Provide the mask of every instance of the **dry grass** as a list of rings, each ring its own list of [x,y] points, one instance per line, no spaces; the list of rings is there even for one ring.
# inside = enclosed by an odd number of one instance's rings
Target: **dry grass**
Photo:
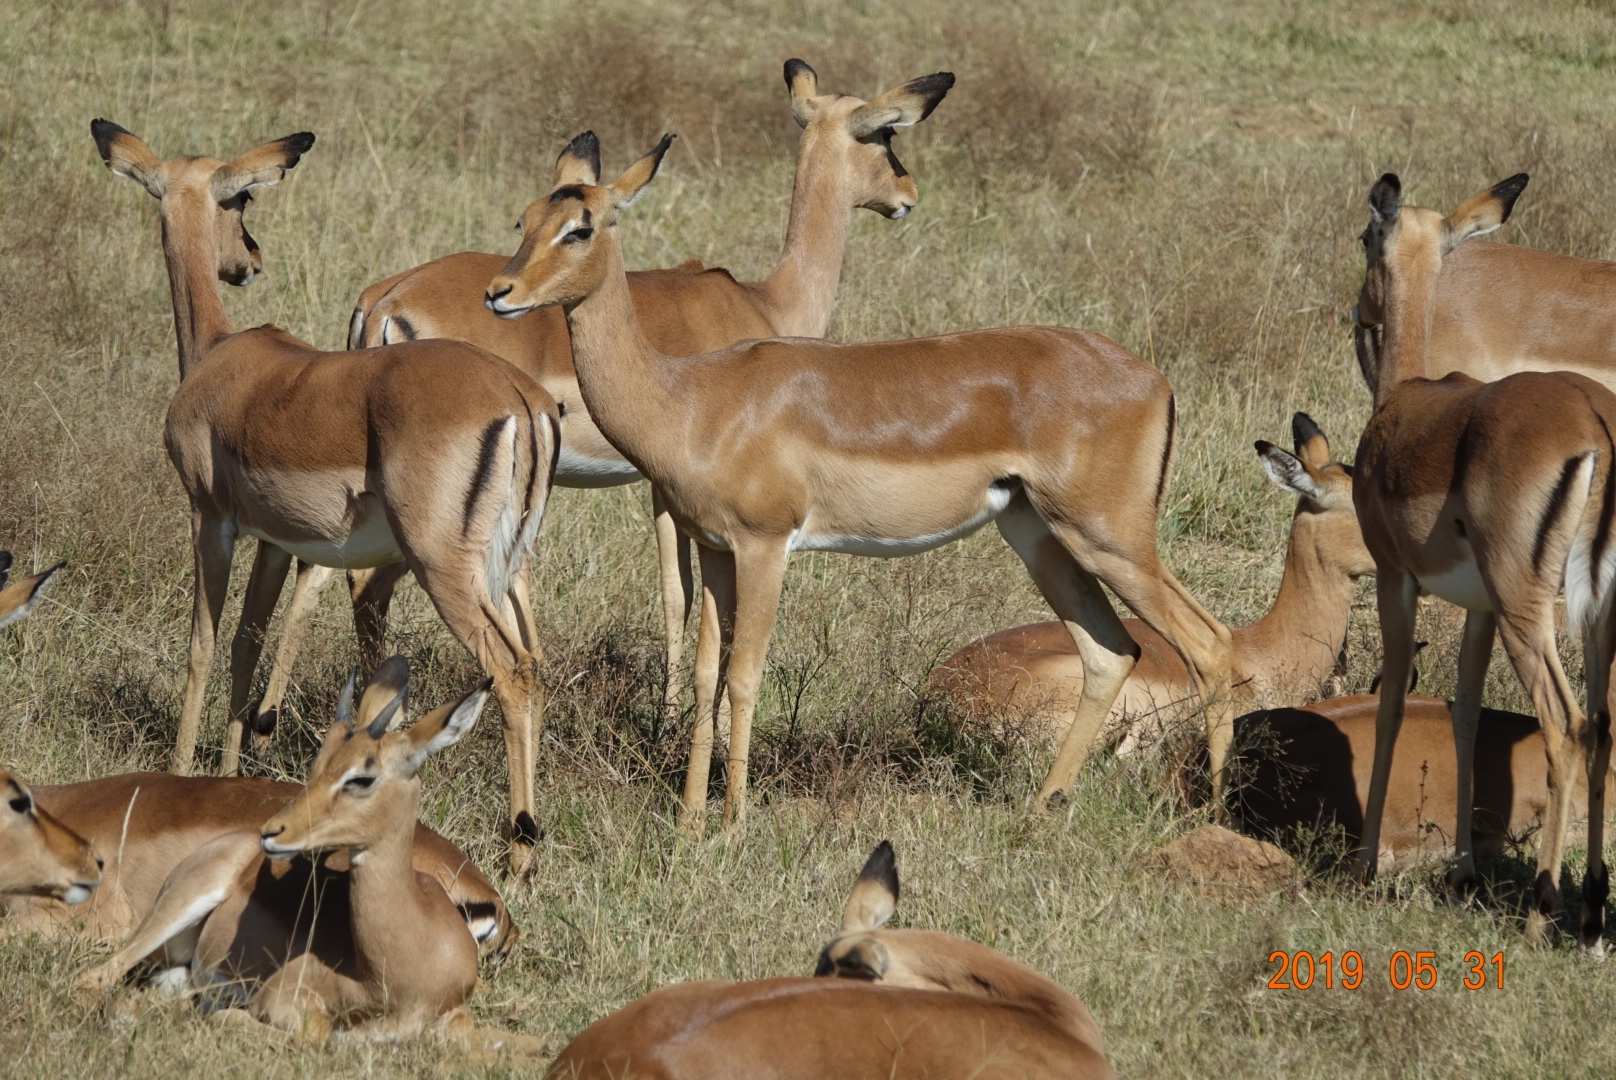
[[[250,211],[269,274],[226,300],[239,326],[272,320],[325,347],[339,346],[354,296],[377,278],[451,250],[509,250],[512,224],[563,140],[587,125],[602,134],[609,166],[625,164],[666,127],[686,137],[625,228],[636,265],[667,265],[692,256],[758,277],[778,254],[795,145],[778,68],[792,54],[814,63],[826,88],[867,95],[925,71],[954,69],[959,86],[897,149],[922,186],[922,205],[901,225],[858,216],[832,336],[872,339],[1013,322],[1058,322],[1097,328],[1163,366],[1179,391],[1182,433],[1162,539],[1171,566],[1209,607],[1237,624],[1259,616],[1272,596],[1289,499],[1263,486],[1249,443],[1283,436],[1292,410],[1309,410],[1348,459],[1368,409],[1344,325],[1359,275],[1363,193],[1382,169],[1399,170],[1413,201],[1445,206],[1523,168],[1534,180],[1503,239],[1591,256],[1616,256],[1607,178],[1616,106],[1607,89],[1616,36],[1607,7],[1557,3],[1531,11],[1487,0],[1391,5],[1029,3],[1007,12],[946,0],[897,7],[823,2],[450,4],[329,0],[223,6],[180,0],[41,2],[0,8],[0,537],[26,564],[70,563],[49,607],[0,640],[0,761],[42,782],[162,764],[177,720],[190,592],[184,499],[160,448],[160,423],[176,374],[154,203],[97,162],[86,124],[104,114],[163,152],[229,154],[303,128],[321,138],[302,166]],[[536,606],[549,641],[551,702],[540,784],[544,853],[536,879],[507,888],[528,937],[476,1000],[482,1016],[559,1042],[593,1018],[669,978],[806,972],[864,850],[891,835],[908,884],[903,920],[981,938],[1051,973],[1091,1005],[1124,1075],[1594,1075],[1616,1054],[1602,1021],[1616,976],[1571,955],[1521,950],[1507,893],[1524,862],[1499,863],[1500,899],[1479,911],[1448,907],[1426,875],[1407,875],[1366,896],[1327,880],[1246,908],[1224,909],[1170,894],[1128,872],[1133,856],[1190,827],[1159,761],[1095,759],[1061,818],[1029,820],[1018,811],[1046,763],[1041,751],[966,730],[919,696],[930,665],[976,635],[1045,614],[1014,557],[991,533],[931,555],[887,564],[814,554],[792,564],[755,748],[759,804],[744,841],[681,847],[668,828],[685,736],[657,720],[660,648],[644,490],[561,493],[539,543]],[[65,992],[86,951],[29,941],[0,943],[0,1074],[414,1075],[457,1066],[431,1048],[363,1047],[297,1054],[214,1029],[184,1004],[152,1004],[130,1021],[85,1008]],[[427,816],[495,865],[503,756],[490,728],[429,777]],[[299,776],[353,652],[345,601],[332,591],[297,672],[292,723],[262,770]],[[416,661],[421,701],[447,696],[474,673],[413,586],[395,608],[393,642]],[[1264,990],[1272,948],[1360,949],[1372,974],[1360,992]],[[1451,688],[1458,619],[1436,607],[1422,621],[1424,687]],[[1391,992],[1382,974],[1394,948],[1436,949],[1443,983],[1431,993]],[[1461,991],[1457,959],[1469,949],[1509,950],[1508,990]],[[1378,653],[1366,594],[1355,617],[1349,687],[1366,688]],[[1500,658],[1488,703],[1523,708],[1526,700]],[[225,677],[216,671],[205,740],[221,738]]]

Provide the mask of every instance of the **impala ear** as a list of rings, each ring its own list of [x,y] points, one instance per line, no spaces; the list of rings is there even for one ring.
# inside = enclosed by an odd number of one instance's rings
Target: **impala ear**
[[[34,609],[54,574],[66,564],[60,563],[39,574],[20,578],[7,587],[6,583],[7,571],[11,563],[10,552],[0,552],[0,628],[21,620]]]
[[[559,155],[555,166],[553,188],[568,186],[595,186],[600,183],[601,161],[599,141],[593,131],[585,131],[574,138]]]
[[[223,203],[254,187],[276,185],[286,172],[298,164],[302,155],[308,152],[315,142],[315,136],[308,132],[300,132],[263,145],[241,156],[222,167],[215,173],[212,182],[213,194],[216,202]]]
[[[1514,205],[1528,183],[1529,174],[1521,173],[1508,178],[1468,200],[1444,220],[1443,227],[1442,249],[1445,254],[1468,238],[1489,233],[1497,229],[1508,220]]]
[[[1279,447],[1259,439],[1255,445],[1263,469],[1268,478],[1279,486],[1299,496],[1317,501],[1322,499],[1324,492],[1304,461]]]
[[[815,112],[813,101],[818,95],[817,72],[802,59],[793,58],[785,62],[784,77],[791,99],[792,116],[800,126],[806,127]]]
[[[368,726],[372,738],[378,738],[402,719],[408,693],[409,667],[407,659],[401,655],[395,655],[382,663],[372,677],[359,704],[356,726]],[[388,717],[389,723],[378,726],[378,721],[385,711]]]
[[[402,765],[406,775],[414,776],[427,758],[457,743],[475,724],[487,700],[492,684],[490,677],[484,680],[460,701],[440,707],[429,714],[409,729],[405,736],[407,749]]]
[[[890,841],[883,840],[869,856],[850,894],[844,913],[841,933],[874,929],[884,924],[894,912],[899,898],[899,882],[895,864],[895,857]]]
[[[862,139],[883,128],[910,126],[927,118],[955,84],[955,76],[949,72],[940,72],[918,78],[885,93],[855,110],[847,119],[847,131],[854,139]]]
[[[136,180],[154,197],[161,199],[166,189],[166,177],[162,169],[162,162],[144,142],[122,127],[110,121],[98,118],[91,122],[91,133],[104,164],[116,174]]]
[[[1329,463],[1331,459],[1329,443],[1323,431],[1309,415],[1303,412],[1293,414],[1292,423],[1293,443],[1295,455],[1314,469],[1320,468]]]
[[[632,204],[656,175],[665,156],[677,136],[666,133],[654,148],[631,166],[610,187],[619,210]]]
[[[1375,222],[1388,228],[1395,223],[1399,215],[1401,206],[1401,186],[1399,178],[1394,173],[1385,173],[1370,190],[1368,197],[1368,204]]]

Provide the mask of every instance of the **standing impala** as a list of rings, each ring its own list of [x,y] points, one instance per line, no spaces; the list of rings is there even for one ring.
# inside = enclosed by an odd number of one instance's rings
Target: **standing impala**
[[[164,440],[190,500],[196,573],[188,678],[172,772],[190,772],[235,542],[246,533],[260,544],[232,653],[232,709],[221,771],[235,773],[246,701],[266,626],[294,556],[318,566],[373,567],[401,561],[420,581],[444,622],[494,680],[504,720],[510,783],[511,863],[525,870],[538,834],[533,814],[533,753],[538,649],[525,602],[511,605],[506,596],[527,557],[542,516],[559,443],[559,418],[554,401],[521,371],[473,346],[449,341],[425,341],[350,353],[323,353],[273,325],[233,332],[215,280],[244,285],[256,275],[262,259],[241,218],[252,188],[276,184],[315,141],[307,132],[271,142],[228,163],[203,156],[161,161],[143,142],[114,123],[96,119],[91,131],[105,164],[159,198],[178,343],[180,383],[167,414]]]
[[[1374,573],[1374,564],[1362,540],[1353,506],[1351,470],[1331,459],[1327,438],[1306,413],[1295,413],[1292,424],[1295,455],[1262,440],[1255,445],[1264,471],[1274,483],[1297,496],[1281,583],[1272,608],[1259,622],[1232,630],[1232,692],[1237,703],[1277,703],[1302,695],[1314,696],[1336,666],[1346,640],[1356,578]],[[1055,735],[1063,734],[1081,699],[1083,663],[1062,623],[1046,622],[999,631],[965,647],[936,668],[930,683],[972,711],[1047,715],[1056,719]],[[1193,680],[1171,647],[1139,620],[1124,620],[1124,626],[1141,648],[1141,656],[1111,711],[1107,725],[1127,729],[1125,748],[1156,733],[1194,694]]]
[[[1372,874],[1394,749],[1403,715],[1419,593],[1430,592],[1466,609],[1453,714],[1457,774],[1456,883],[1474,879],[1471,787],[1478,714],[1495,631],[1536,708],[1548,761],[1548,797],[1527,935],[1532,941],[1549,941],[1561,902],[1559,883],[1575,769],[1586,758],[1589,829],[1579,940],[1584,949],[1599,953],[1608,880],[1602,853],[1604,786],[1610,751],[1609,671],[1616,638],[1612,631],[1613,518],[1616,514],[1616,394],[1576,372],[1519,373],[1489,384],[1457,372],[1435,382],[1423,377],[1442,260],[1465,239],[1500,227],[1528,179],[1519,174],[1470,199],[1450,215],[1402,204],[1399,178],[1386,173],[1370,191],[1368,294],[1385,317],[1373,413],[1359,446],[1353,491],[1364,538],[1375,560],[1385,670],[1360,858],[1361,873]],[[1554,607],[1563,583],[1569,628],[1583,637],[1590,722],[1574,698],[1556,650]]]
[[[849,1077],[885,1077],[894,1080],[1025,1080],[1032,1077],[1071,1080],[1111,1080],[1097,1023],[1079,1000],[1048,977],[984,945],[937,931],[881,928],[896,908],[899,886],[891,845],[884,840],[869,857],[849,897],[840,933],[820,952],[815,978],[778,978],[741,982],[714,980],[680,983],[655,990],[586,1028],[564,1048],[547,1074],[547,1080],[694,1080],[719,1076],[766,1076],[777,1080],[838,1080]]]
[[[161,947],[169,950],[169,960],[191,961],[193,984],[232,982],[253,1017],[316,1045],[324,1042],[337,1022],[348,1021],[361,1037],[392,1039],[428,1034],[467,1035],[473,1024],[465,1004],[477,982],[477,945],[437,878],[414,870],[411,853],[421,787],[418,773],[427,758],[454,744],[474,725],[488,695],[488,682],[453,704],[440,707],[404,731],[394,731],[407,693],[407,665],[399,658],[389,662],[404,678],[373,681],[354,716],[346,693],[298,798],[258,828],[224,835],[199,849],[170,875],[152,911],[119,951],[82,977],[81,986],[106,992],[140,961]],[[316,872],[310,860],[293,858],[341,848],[353,852],[347,873]]]
[[[699,543],[704,597],[696,663],[697,720],[682,808],[692,826],[705,808],[717,699],[726,680],[732,708],[725,821],[737,824],[743,813],[752,716],[787,559],[797,549],[892,557],[934,549],[995,520],[1080,649],[1087,677],[1078,714],[1039,796],[1041,802],[1069,785],[1139,653],[1099,586],[1102,581],[1182,653],[1206,705],[1212,760],[1219,777],[1228,742],[1230,635],[1173,578],[1157,558],[1155,524],[1172,448],[1174,405],[1170,386],[1156,369],[1096,333],[1056,327],[1007,328],[887,343],[844,345],[798,338],[756,341],[688,359],[668,359],[649,345],[636,317],[624,270],[617,216],[651,181],[673,137],[669,136],[608,187],[583,183],[595,163],[577,160],[572,179],[526,210],[522,246],[486,292],[490,309],[509,319],[556,302],[565,306],[581,392],[605,437],[662,492],[675,522]],[[843,98],[820,107],[846,113],[864,106]]]
[[[761,282],[738,282],[724,269],[703,270],[697,260],[672,269],[632,272],[627,276],[634,310],[652,346],[669,357],[705,354],[745,340],[781,336],[823,337],[831,317],[852,210],[863,206],[894,220],[906,216],[918,199],[917,185],[892,152],[893,129],[916,124],[929,116],[953,85],[954,76],[945,72],[915,79],[868,102],[845,96],[820,94],[815,70],[798,58],[784,65],[793,116],[803,129],[784,249],[775,272]],[[448,338],[469,342],[503,357],[533,376],[560,402],[565,416],[556,485],[590,489],[632,483],[642,475],[600,432],[580,391],[565,319],[559,308],[546,309],[514,324],[497,318],[482,305],[485,286],[507,263],[507,256],[467,252],[447,256],[379,282],[364,291],[352,318],[351,349],[423,338]],[[675,528],[659,492],[653,487],[653,506],[667,647],[666,709],[676,718],[679,711],[678,679],[691,596],[689,540]],[[302,626],[331,571],[302,565],[266,694],[257,709],[259,729],[269,730],[287,685]],[[406,568],[397,565],[350,573],[356,614],[368,622],[384,618],[390,595]],[[572,171],[554,182],[599,184],[599,148],[591,133],[562,157]]]

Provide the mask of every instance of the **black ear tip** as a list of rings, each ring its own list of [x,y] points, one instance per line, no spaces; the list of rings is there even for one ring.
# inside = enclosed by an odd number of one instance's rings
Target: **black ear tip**
[[[1298,448],[1305,443],[1315,438],[1324,436],[1322,430],[1316,422],[1305,412],[1298,411],[1293,415],[1292,422],[1293,438]]]
[[[1507,221],[1512,211],[1513,206],[1529,182],[1529,174],[1521,173],[1508,178],[1495,185],[1492,190],[1492,194],[1503,202],[1504,206],[1503,215],[1503,221]]]
[[[1255,441],[1254,448],[1259,455],[1265,455],[1274,448],[1274,444],[1260,439]]]
[[[1383,174],[1377,183],[1377,186],[1382,186],[1389,187],[1392,191],[1400,193],[1401,185],[1398,175],[1394,173],[1388,172]]]
[[[294,156],[300,156],[310,150],[316,141],[316,137],[313,133],[304,131],[293,134],[282,140],[283,145],[288,152]]]
[[[817,74],[810,64],[799,58],[791,58],[784,63],[784,79],[789,89],[798,76],[804,74],[814,77],[817,82]]]
[[[899,892],[899,881],[895,864],[895,853],[889,840],[883,840],[870,854],[859,875],[858,881],[878,881],[891,891],[896,900]]]

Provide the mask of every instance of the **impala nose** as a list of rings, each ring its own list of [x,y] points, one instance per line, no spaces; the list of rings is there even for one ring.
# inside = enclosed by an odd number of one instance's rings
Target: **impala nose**
[[[491,289],[485,293],[485,305],[489,310],[497,312],[499,311],[497,303],[512,291],[512,286],[508,285],[496,291]]]

